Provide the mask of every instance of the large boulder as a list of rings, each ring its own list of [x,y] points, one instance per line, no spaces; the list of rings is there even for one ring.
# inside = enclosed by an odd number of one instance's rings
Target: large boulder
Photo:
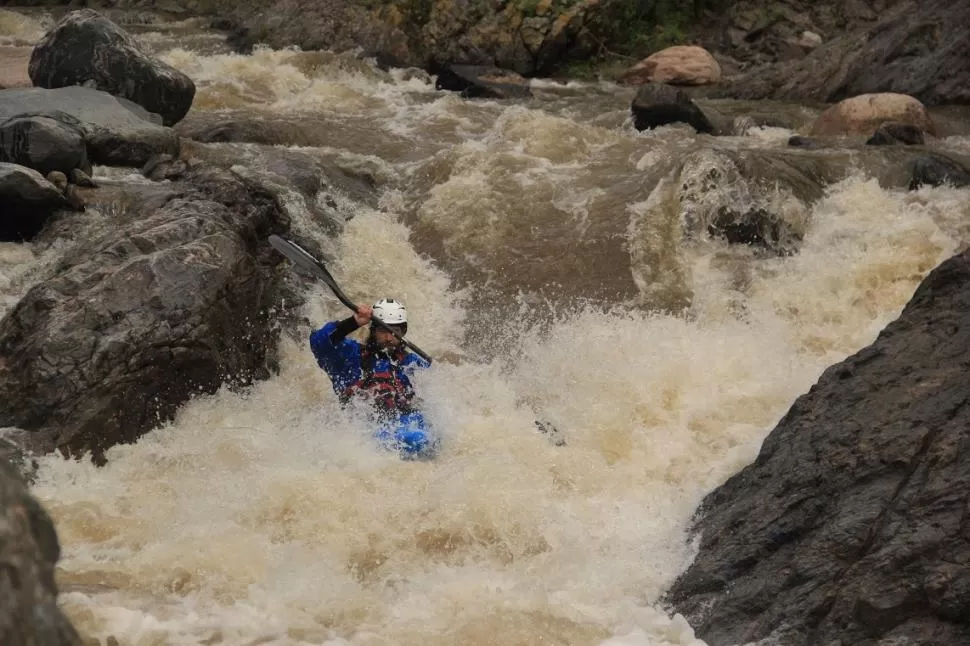
[[[60,557],[60,545],[52,520],[38,502],[30,494],[19,474],[0,458],[0,560],[3,564],[0,574],[0,644],[7,646],[81,646],[81,640],[74,628],[58,607],[57,600],[58,593],[54,573],[56,564]]]
[[[970,530],[967,511],[970,488],[970,385],[966,372],[970,340],[970,250],[943,262],[923,281],[902,313],[870,346],[824,372],[814,387],[797,401],[764,442],[757,460],[708,496],[699,512],[699,552],[693,564],[674,584],[666,599],[693,624],[699,637],[712,646],[748,643],[914,645],[970,643]]]
[[[660,50],[629,69],[620,76],[618,80],[622,84],[635,85],[651,82],[666,83],[672,85],[702,85],[717,84],[721,79],[721,69],[719,64],[707,50],[698,46],[674,46]]]
[[[892,93],[879,93],[862,95],[846,99],[831,107],[821,114],[812,126],[810,134],[814,136],[851,136],[868,135],[886,122],[891,122],[911,125],[933,135],[935,131],[932,119],[924,105],[913,97]]]
[[[59,122],[67,128],[83,133],[88,157],[93,164],[140,167],[155,154],[167,153],[177,155],[179,151],[179,138],[173,130],[160,124],[160,118],[149,113],[136,104],[101,91],[83,87],[66,87],[55,89],[31,88],[0,90],[0,124],[14,118],[43,117]]]
[[[90,174],[92,165],[88,161],[86,143],[83,130],[76,124],[44,116],[25,116],[12,118],[0,123],[0,162],[11,162],[32,168],[45,175],[53,171],[59,171],[68,174],[73,170],[79,168]]]
[[[61,261],[59,273],[32,288],[0,322],[0,426],[13,426],[36,433],[36,450],[60,449],[71,456],[91,451],[96,460],[113,444],[132,441],[172,415],[179,405],[198,393],[213,392],[224,384],[243,384],[269,375],[277,333],[268,312],[275,303],[278,256],[264,241],[269,234],[285,232],[289,220],[273,193],[230,172],[204,165],[193,169],[163,197],[130,204],[101,237],[82,244]]]
[[[195,93],[195,85],[189,77],[143,51],[133,38],[104,16],[90,8],[69,13],[56,24],[36,46],[31,57],[28,72],[35,86],[49,88],[82,85],[106,91],[112,95],[125,98],[162,117],[164,125],[176,124],[190,109]]]
[[[69,206],[68,202],[61,191],[35,170],[11,163],[0,162],[0,203],[3,207],[0,217],[0,241],[22,241],[32,239],[55,212]]]

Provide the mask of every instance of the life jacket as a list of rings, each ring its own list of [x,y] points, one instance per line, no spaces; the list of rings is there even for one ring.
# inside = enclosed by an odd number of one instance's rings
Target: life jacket
[[[389,352],[383,351],[377,352],[369,343],[361,348],[361,377],[355,382],[343,389],[339,396],[341,403],[346,404],[357,397],[372,404],[378,415],[382,417],[391,417],[413,412],[412,401],[415,393],[408,380],[400,372],[406,353],[403,347],[399,347]],[[379,354],[384,355],[386,370],[374,370]]]

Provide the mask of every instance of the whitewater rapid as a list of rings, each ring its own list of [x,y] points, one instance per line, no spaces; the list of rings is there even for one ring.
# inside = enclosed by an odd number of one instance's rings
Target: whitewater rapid
[[[370,206],[343,198],[339,208],[349,217],[339,238],[322,241],[340,285],[361,301],[393,296],[409,306],[409,336],[439,361],[415,381],[429,418],[443,436],[443,453],[434,463],[408,463],[375,450],[364,422],[341,410],[300,329],[283,341],[280,374],[243,392],[224,391],[186,404],[173,422],[107,454],[107,466],[43,456],[32,490],[54,517],[64,551],[57,573],[61,605],[85,637],[122,646],[246,645],[579,644],[700,646],[687,622],[662,608],[661,593],[692,560],[689,519],[704,495],[753,459],[769,430],[825,368],[867,344],[897,315],[927,271],[970,241],[970,190],[887,190],[860,172],[834,185],[810,210],[800,251],[788,257],[760,255],[705,238],[664,246],[680,222],[676,213],[659,228],[637,228],[660,199],[637,178],[698,139],[678,127],[641,135],[632,131],[618,95],[596,85],[575,85],[529,105],[466,101],[440,92],[421,75],[390,74],[338,57],[260,50],[250,57],[190,48],[177,35],[144,38],[200,84],[195,110],[318,121],[330,128],[297,148],[350,169],[365,169],[381,181],[379,200]],[[531,246],[528,261],[572,277],[569,249],[609,214],[623,225],[604,239],[626,254],[606,276],[618,296],[612,305],[535,296],[533,273],[500,256],[503,236],[518,238],[558,214],[561,237]],[[51,267],[61,250],[0,243],[0,289],[6,309]],[[689,309],[675,312],[636,306],[645,282],[669,280],[691,296]],[[316,326],[347,313],[320,285],[309,284],[304,315]],[[476,276],[523,274],[501,290],[507,307],[483,312]],[[781,146],[791,131],[764,129],[723,145]],[[640,265],[630,256],[647,230],[667,259]],[[558,448],[534,429],[536,418],[555,422],[568,444]],[[305,204],[288,202],[296,227],[319,232]],[[259,170],[258,148],[248,147],[247,168]],[[516,229],[506,231],[505,209],[516,209]],[[449,257],[468,273],[448,272]],[[574,282],[560,292],[581,293]]]

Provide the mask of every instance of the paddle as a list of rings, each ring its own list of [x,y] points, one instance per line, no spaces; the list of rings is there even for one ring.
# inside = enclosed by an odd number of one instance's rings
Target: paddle
[[[274,234],[269,236],[269,243],[278,251],[298,266],[306,270],[326,283],[340,301],[356,314],[358,309],[356,305],[346,296],[325,266],[308,252],[297,244]],[[402,337],[397,331],[375,316],[371,320],[377,325],[392,333],[399,340],[411,350],[430,364],[432,360],[430,356],[412,343]]]

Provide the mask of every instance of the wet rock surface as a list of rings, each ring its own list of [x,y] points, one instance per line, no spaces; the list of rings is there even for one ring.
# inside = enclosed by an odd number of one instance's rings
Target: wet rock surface
[[[966,354],[970,339],[970,252],[964,252],[943,263],[926,278],[898,319],[889,325],[873,344],[825,372],[811,391],[800,397],[765,441],[757,460],[708,496],[699,514],[700,551],[694,563],[669,591],[668,602],[691,621],[701,638],[715,646],[770,639],[794,646],[823,643],[884,644],[950,644],[970,641],[970,531],[966,503],[970,493],[970,383],[966,378]]]
[[[32,239],[42,228],[48,219],[56,212],[69,206],[68,202],[60,189],[36,171],[16,164],[0,162],[0,202],[4,206],[0,218],[0,241],[20,241]]]
[[[55,276],[33,287],[0,322],[0,350],[5,358],[0,369],[0,426],[15,426],[34,433],[35,449],[46,450],[56,447],[73,456],[91,452],[97,460],[110,445],[133,441],[165,419],[191,397],[227,384],[244,384],[267,376],[274,363],[275,334],[269,310],[276,304],[276,265],[281,259],[264,243],[268,234],[285,231],[290,223],[273,193],[228,171],[205,165],[190,169],[180,181],[142,201],[130,203],[116,215],[116,228],[81,244],[63,260]]]
[[[159,120],[134,103],[94,89],[77,86],[54,89],[32,88],[0,90],[0,124],[13,119],[42,118],[57,122],[62,129],[81,133],[86,144],[87,156],[91,163],[112,166],[142,166],[152,155],[162,153],[177,154],[179,150],[179,138],[172,129],[162,126]]]
[[[0,573],[0,642],[6,646],[81,646],[81,639],[57,605],[58,591],[54,575],[55,566],[60,557],[60,545],[52,520],[30,493],[20,475],[4,459],[0,457],[0,557],[4,565]],[[0,454],[6,444],[5,438],[0,437]]]
[[[35,47],[29,65],[30,78],[36,87],[55,88],[78,85],[102,90],[140,105],[148,112],[161,115],[164,125],[172,125],[185,116],[192,104],[195,92],[194,83],[189,77],[145,52],[132,37],[101,13],[90,9],[67,13]]]

